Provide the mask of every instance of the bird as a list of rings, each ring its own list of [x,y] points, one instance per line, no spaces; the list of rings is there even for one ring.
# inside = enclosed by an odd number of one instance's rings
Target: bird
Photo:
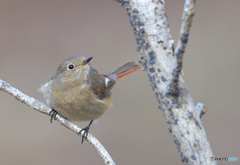
[[[44,98],[48,106],[52,108],[52,110],[49,114],[51,117],[50,121],[52,124],[52,119],[55,119],[56,115],[59,114],[63,117],[71,121],[90,121],[88,125],[79,132],[80,135],[83,130],[82,141],[83,144],[84,139],[87,139],[89,129],[93,121],[97,119],[105,113],[112,106],[111,95],[112,95],[111,90],[114,86],[117,80],[133,72],[137,71],[142,68],[134,62],[129,62],[125,64],[113,71],[107,74],[101,74],[94,68],[88,63],[94,58],[92,57],[87,58],[77,55],[66,58],[62,61],[58,67],[54,76],[50,80],[40,87],[39,91],[43,93]]]

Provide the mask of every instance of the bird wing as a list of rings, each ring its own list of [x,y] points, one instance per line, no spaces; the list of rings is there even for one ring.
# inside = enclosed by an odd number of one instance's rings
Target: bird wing
[[[89,70],[89,75],[88,80],[90,84],[90,89],[91,89],[93,94],[94,94],[101,100],[102,100],[110,96],[111,94],[110,90],[112,89],[116,82],[116,75],[113,74],[113,75],[108,76],[100,74],[97,70],[91,67],[90,72]]]

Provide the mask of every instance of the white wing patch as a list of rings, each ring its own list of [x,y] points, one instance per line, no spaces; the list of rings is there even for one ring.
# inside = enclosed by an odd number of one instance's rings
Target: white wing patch
[[[105,83],[106,87],[107,87],[110,80],[109,78],[105,78]]]

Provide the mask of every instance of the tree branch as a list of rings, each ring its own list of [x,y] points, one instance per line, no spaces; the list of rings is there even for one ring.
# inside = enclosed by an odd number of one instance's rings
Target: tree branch
[[[194,103],[186,86],[184,79],[181,74],[182,67],[183,55],[186,46],[194,10],[195,0],[186,0],[183,16],[183,21],[181,29],[180,39],[175,53],[174,50],[173,41],[168,24],[164,6],[166,1],[162,0],[146,0],[142,1],[136,0],[118,0],[126,9],[129,16],[129,19],[134,31],[137,45],[137,51],[139,51],[140,63],[149,76],[150,85],[155,93],[155,96],[159,104],[159,109],[163,111],[166,120],[169,125],[168,128],[169,132],[174,136],[174,141],[181,156],[181,159],[184,164],[215,164],[217,163],[210,160],[213,154],[198,112],[197,114],[195,110]]]
[[[188,40],[190,28],[191,28],[192,20],[194,13],[195,0],[186,0],[185,3],[183,12],[182,17],[182,22],[180,32],[180,36],[178,41],[177,46],[175,50],[175,56],[177,61],[177,65],[173,72],[173,77],[172,81],[171,86],[169,89],[169,93],[172,95],[173,95],[177,96],[179,91],[178,92],[178,87],[179,77],[181,73],[182,69],[183,57]]]
[[[37,100],[32,97],[28,96],[17,89],[13,87],[8,83],[0,79],[0,90],[5,92],[11,95],[16,99],[21,102],[42,113],[47,115],[53,110],[41,102]],[[86,140],[91,144],[92,144],[97,151],[103,159],[106,165],[115,165],[115,164],[113,160],[107,151],[104,147],[94,136],[89,133]],[[78,134],[81,129],[81,128],[64,118],[59,115],[56,115],[56,120],[57,120],[63,125],[67,128],[73,131]],[[83,131],[82,134],[84,133]]]

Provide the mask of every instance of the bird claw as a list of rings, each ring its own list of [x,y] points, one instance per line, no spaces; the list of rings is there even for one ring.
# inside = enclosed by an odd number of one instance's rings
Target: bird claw
[[[80,135],[83,132],[83,135],[82,135],[82,142],[81,143],[83,144],[84,140],[87,140],[88,134],[91,125],[92,124],[93,120],[90,121],[89,125],[81,130],[79,131],[78,135]],[[84,132],[83,132],[84,131]]]
[[[80,135],[83,131],[82,140],[81,143],[83,144],[84,140],[87,140],[87,136],[88,136],[89,129],[90,127],[88,126],[82,129],[82,130],[78,133]],[[84,132],[83,132],[84,131]]]
[[[56,110],[52,109],[49,114],[51,116],[50,121],[51,124],[52,122],[53,119],[56,120],[56,116],[58,113]]]

